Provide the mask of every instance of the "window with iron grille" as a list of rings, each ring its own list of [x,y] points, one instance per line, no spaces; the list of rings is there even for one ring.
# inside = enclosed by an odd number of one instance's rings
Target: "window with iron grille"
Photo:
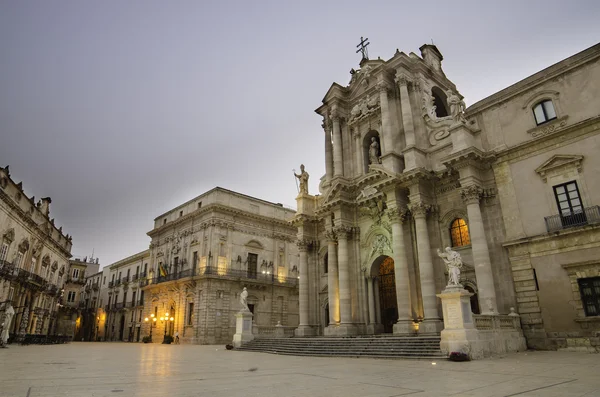
[[[582,301],[584,310],[586,316],[600,316],[600,277],[594,277],[592,278],[584,278],[578,279],[578,282]]]
[[[560,216],[563,227],[582,225],[587,223],[586,215],[583,206],[577,184],[574,180],[563,184],[557,185],[553,187]]]
[[[7,255],[8,251],[8,244],[5,243],[4,242],[0,248],[0,261],[2,261],[6,260]]]
[[[450,227],[451,243],[453,247],[465,246],[470,244],[470,238],[469,233],[468,226],[464,220],[465,219],[458,218],[453,220]]]

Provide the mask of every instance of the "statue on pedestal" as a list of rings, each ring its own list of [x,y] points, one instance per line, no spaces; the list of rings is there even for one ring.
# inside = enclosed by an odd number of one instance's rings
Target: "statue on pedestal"
[[[300,169],[301,171],[299,175],[294,172],[295,177],[298,178],[299,182],[299,193],[304,194],[308,194],[308,183],[309,175],[305,170],[305,168],[303,164],[301,164]]]
[[[447,286],[460,286],[460,272],[463,265],[462,259],[459,253],[455,251],[453,251],[450,247],[446,247],[444,252],[437,250],[438,256],[442,258],[446,265],[448,272],[449,278]]]
[[[250,311],[248,306],[247,303],[248,292],[246,287],[244,287],[242,292],[240,295],[240,301],[241,307],[242,305],[241,311]]]
[[[9,337],[9,332],[13,316],[14,316],[15,312],[11,304],[7,302],[7,308],[6,306],[4,321],[2,325],[2,332],[0,336],[0,346],[5,347],[8,341]]]
[[[453,120],[460,122],[465,122],[464,111],[466,106],[464,101],[456,94],[450,90],[446,91],[447,98],[447,102],[450,108],[450,114]]]

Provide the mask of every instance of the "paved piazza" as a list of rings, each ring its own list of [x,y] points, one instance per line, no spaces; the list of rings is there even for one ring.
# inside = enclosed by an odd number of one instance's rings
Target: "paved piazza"
[[[296,357],[247,352],[226,351],[222,346],[151,345],[119,343],[72,343],[67,345],[47,346],[14,346],[0,351],[0,396],[21,397],[62,396],[174,396],[281,396],[285,397],[304,396],[357,397],[378,396],[600,396],[600,354],[556,352],[530,352],[511,354],[505,357],[465,363],[438,361],[433,365],[431,361]]]

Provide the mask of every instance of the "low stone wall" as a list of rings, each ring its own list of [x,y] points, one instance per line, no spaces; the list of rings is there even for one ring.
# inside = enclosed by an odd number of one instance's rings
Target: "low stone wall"
[[[473,315],[474,324],[478,332],[480,341],[486,357],[505,353],[522,351],[526,350],[526,342],[521,327],[519,315]]]

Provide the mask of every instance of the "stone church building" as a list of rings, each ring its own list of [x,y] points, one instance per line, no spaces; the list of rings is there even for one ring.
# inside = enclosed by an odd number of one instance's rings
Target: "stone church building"
[[[297,229],[299,255],[299,325],[296,335],[439,334],[444,326],[439,294],[447,284],[447,270],[437,251],[450,246],[462,256],[461,284],[472,294],[471,307],[478,330],[504,326],[506,315],[518,313],[529,347],[546,348],[598,345],[600,325],[600,197],[600,135],[600,45],[596,45],[535,74],[466,108],[458,88],[443,72],[441,52],[433,45],[422,45],[419,55],[397,51],[390,60],[363,58],[348,85],[332,84],[316,111],[323,119],[326,170],[316,195],[302,193],[297,197],[298,211],[293,221]]]

